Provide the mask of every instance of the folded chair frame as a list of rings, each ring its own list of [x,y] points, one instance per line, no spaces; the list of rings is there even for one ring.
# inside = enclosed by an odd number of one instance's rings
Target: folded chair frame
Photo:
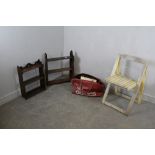
[[[145,83],[147,74],[147,66],[144,60],[141,59],[136,57],[125,55],[119,55],[115,62],[115,64],[112,72],[110,77],[106,80],[108,84],[107,83],[107,87],[105,93],[103,97],[102,103],[117,110],[122,113],[126,115],[128,115],[130,112],[134,103],[135,102],[139,104],[141,104],[143,96],[144,88]],[[129,80],[125,78],[121,78],[120,67],[120,62],[122,58],[129,59],[131,59],[136,62],[143,64],[143,67],[144,65],[143,71],[141,75],[137,81],[133,81],[129,79]],[[121,108],[111,103],[106,101],[111,85],[114,85],[115,89],[115,94],[122,97],[130,100],[128,105],[126,109]],[[122,89],[126,89],[128,91],[132,91],[133,93],[133,95],[131,96],[126,95],[120,92],[121,87]]]

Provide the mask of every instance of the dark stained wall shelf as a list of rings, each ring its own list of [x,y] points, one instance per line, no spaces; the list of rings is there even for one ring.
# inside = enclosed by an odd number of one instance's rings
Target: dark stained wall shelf
[[[58,84],[60,83],[69,82],[72,78],[74,75],[74,56],[72,51],[70,51],[70,56],[59,57],[53,58],[48,58],[46,52],[45,55],[45,67],[46,83],[48,85]],[[53,69],[51,70],[49,69],[48,64],[49,63],[53,61],[65,60],[68,59],[69,61],[69,66],[70,67],[66,68]],[[59,79],[53,80],[49,80],[49,74],[61,72],[63,72],[64,71],[69,71],[69,78]]]
[[[20,66],[17,66],[17,70],[19,78],[19,80],[21,91],[22,96],[26,99],[27,99],[46,89],[45,82],[45,78],[43,70],[43,65],[41,61],[39,60],[37,61],[33,64],[29,63],[25,66],[24,67]],[[23,74],[26,72],[34,70],[34,69],[38,69],[39,71],[39,75],[35,75],[31,78],[27,80],[24,81],[23,78]],[[26,86],[39,80],[40,82],[40,86],[31,90],[27,92],[26,90]]]

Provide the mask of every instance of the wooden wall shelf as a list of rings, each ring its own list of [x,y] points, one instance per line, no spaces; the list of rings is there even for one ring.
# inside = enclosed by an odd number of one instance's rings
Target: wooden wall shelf
[[[42,91],[46,89],[45,82],[45,78],[43,70],[43,65],[41,61],[39,60],[37,61],[33,64],[29,63],[25,66],[24,67],[20,66],[17,66],[17,70],[19,78],[19,80],[21,91],[22,96],[26,99],[27,99]],[[37,67],[39,71],[39,75],[33,75],[35,76],[29,79],[24,81],[23,76],[23,74],[29,71],[31,71],[35,69],[37,69]],[[40,82],[40,86],[29,91],[26,91],[26,86],[35,82],[39,80]]]
[[[45,55],[45,67],[46,83],[48,85],[58,84],[60,83],[69,82],[72,78],[74,75],[74,56],[72,51],[70,51],[70,56],[59,57],[53,58],[48,58],[46,52]],[[49,63],[53,61],[67,60],[68,59],[69,61],[69,67],[67,68],[51,69],[53,70],[49,69],[48,64]],[[49,74],[61,72],[63,72],[64,71],[69,71],[69,75],[68,78],[62,79],[49,80]]]

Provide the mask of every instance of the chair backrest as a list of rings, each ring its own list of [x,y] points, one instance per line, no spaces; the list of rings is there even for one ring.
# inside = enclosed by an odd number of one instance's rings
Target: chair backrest
[[[138,81],[146,75],[147,69],[147,64],[143,59],[133,56],[122,54],[120,54],[116,60],[113,70],[112,75],[115,74],[119,74],[121,65],[120,66],[121,60],[127,60],[128,61],[137,63],[142,65],[143,69],[142,67],[142,73],[140,73],[141,75],[140,74],[137,80],[138,80]]]
[[[137,57],[123,54],[120,54],[120,57],[125,59],[139,63],[143,64],[145,67],[147,66],[146,62],[142,59]]]

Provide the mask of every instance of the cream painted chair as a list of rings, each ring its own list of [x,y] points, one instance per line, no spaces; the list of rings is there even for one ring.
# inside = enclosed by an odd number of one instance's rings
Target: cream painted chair
[[[147,74],[147,65],[145,61],[139,58],[127,55],[119,55],[115,62],[113,70],[111,76],[106,79],[107,84],[108,83],[105,93],[103,97],[102,103],[113,108],[126,115],[128,115],[129,114],[134,103],[135,102],[137,102],[139,105],[142,101],[144,89],[144,86]],[[143,65],[143,67],[142,72],[137,81],[135,80],[133,80],[122,75],[121,70],[121,60],[122,60],[139,63],[139,64]],[[115,90],[115,94],[130,100],[127,109],[124,109],[117,106],[113,104],[106,101],[110,88],[111,85],[114,85]],[[124,89],[128,91],[132,91],[133,93],[133,95],[131,96],[121,93],[120,89]]]

